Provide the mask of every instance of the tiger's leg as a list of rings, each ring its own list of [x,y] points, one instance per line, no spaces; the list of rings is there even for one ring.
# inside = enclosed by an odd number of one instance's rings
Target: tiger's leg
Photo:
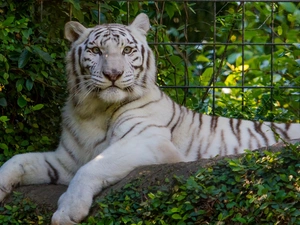
[[[80,168],[71,182],[67,190],[60,198],[58,204],[58,209],[52,217],[52,225],[64,225],[75,224],[79,222],[87,216],[94,196],[98,193],[105,187],[118,181],[125,177],[128,173],[138,166],[154,164],[169,163],[183,161],[185,160],[169,140],[160,139],[157,135],[150,139],[141,139],[141,137],[130,138],[124,141],[118,141],[109,147],[94,159]]]
[[[0,169],[0,202],[11,192],[14,187],[18,185],[39,184],[47,183],[64,184],[68,184],[78,169],[79,167],[75,161],[69,156],[67,152],[63,150],[63,147],[59,147],[55,152],[33,153],[20,154],[13,157],[4,164]]]

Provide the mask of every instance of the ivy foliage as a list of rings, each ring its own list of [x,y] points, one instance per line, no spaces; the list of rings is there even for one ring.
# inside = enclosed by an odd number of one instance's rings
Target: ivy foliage
[[[49,224],[50,222],[51,215],[47,212],[42,209],[37,207],[37,205],[32,202],[21,194],[17,192],[14,192],[13,197],[13,204],[7,204],[2,207],[0,207],[0,221],[2,225],[23,224]]]
[[[278,224],[295,225],[300,224],[300,182],[299,171],[300,145],[289,145],[289,146],[279,152],[266,151],[262,152],[256,152],[248,151],[243,157],[234,159],[225,159],[208,168],[200,168],[198,172],[187,178],[179,177],[167,178],[164,185],[160,184],[142,188],[138,185],[144,180],[136,180],[124,186],[121,190],[112,192],[104,198],[96,199],[92,211],[96,213],[85,220],[81,225],[122,225],[126,224],[135,225],[165,225],[169,224],[180,225],[209,224],[262,224],[271,225]],[[50,216],[27,199],[23,199],[19,194],[15,193],[15,201],[0,208],[0,224],[49,224]]]
[[[281,152],[247,152],[245,156],[237,159],[227,159],[219,162],[215,165],[208,168],[202,168],[194,175],[186,179],[181,177],[174,177],[172,185],[162,186],[151,186],[146,189],[139,189],[138,182],[129,184],[118,192],[114,192],[97,202],[95,207],[98,213],[95,217],[88,218],[84,225],[91,224],[106,224],[115,225],[128,224],[143,225],[158,224],[162,225],[171,224],[183,225],[208,224],[300,224],[299,201],[300,197],[299,190],[300,186],[299,169],[299,147],[292,145]]]
[[[36,1],[1,1],[0,26],[0,109],[1,113],[0,120],[0,149],[3,153],[0,157],[2,160],[10,157],[14,154],[23,152],[48,150],[54,147],[58,139],[60,115],[60,108],[65,97],[64,59],[67,46],[62,38],[61,33],[52,27],[54,16],[48,15],[41,22],[38,16],[39,12],[34,12]]]

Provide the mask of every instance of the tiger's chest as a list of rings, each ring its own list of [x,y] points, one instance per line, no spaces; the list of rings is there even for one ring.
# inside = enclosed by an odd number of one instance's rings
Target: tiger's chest
[[[100,153],[108,147],[113,144],[117,141],[126,137],[130,136],[134,133],[133,128],[140,126],[142,127],[143,121],[139,118],[135,118],[135,116],[130,116],[125,114],[117,118],[112,117],[105,114],[98,114],[97,117],[86,120],[76,121],[76,125],[77,135],[85,150],[92,153],[93,157]]]

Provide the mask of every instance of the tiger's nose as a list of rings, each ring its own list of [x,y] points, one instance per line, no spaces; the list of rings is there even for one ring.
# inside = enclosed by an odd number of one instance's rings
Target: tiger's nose
[[[110,71],[104,71],[102,72],[105,77],[109,80],[113,82],[114,82],[120,78],[122,76],[123,72],[124,71],[120,71],[113,69]]]

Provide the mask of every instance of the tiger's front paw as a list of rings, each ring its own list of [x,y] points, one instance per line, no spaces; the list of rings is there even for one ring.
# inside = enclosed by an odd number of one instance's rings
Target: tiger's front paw
[[[88,210],[85,211],[85,212],[78,210],[82,208],[83,207],[78,206],[79,209],[75,209],[73,206],[71,211],[69,207],[64,208],[60,208],[53,214],[52,218],[51,225],[71,225],[76,224],[83,220],[87,215],[88,214]]]
[[[60,197],[58,204],[58,208],[57,210],[52,217],[51,225],[71,225],[76,224],[83,220],[88,214],[92,201],[92,199],[89,201],[78,196],[70,194],[67,192]]]
[[[65,211],[64,213],[64,210],[57,210],[54,214],[52,218],[51,225],[71,225],[79,223],[75,221],[74,220],[74,219],[67,215]]]

